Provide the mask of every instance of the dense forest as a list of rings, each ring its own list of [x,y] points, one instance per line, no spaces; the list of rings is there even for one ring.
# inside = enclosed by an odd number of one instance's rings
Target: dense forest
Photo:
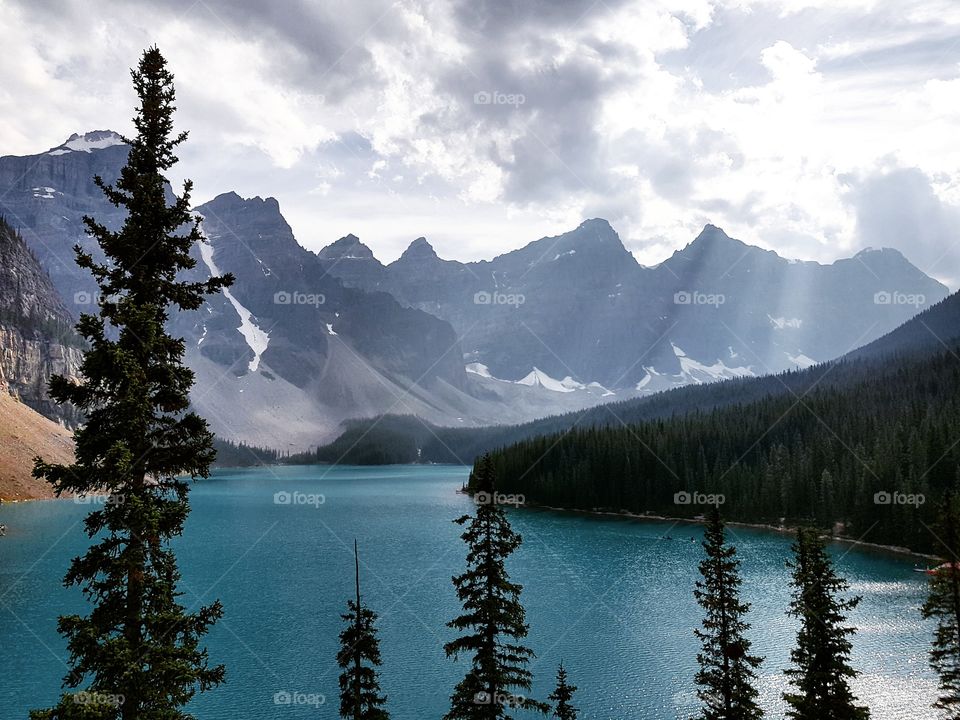
[[[610,427],[578,427],[567,432],[527,439],[491,453],[503,492],[525,495],[527,502],[580,509],[599,509],[689,517],[701,516],[709,507],[678,493],[723,495],[723,515],[730,520],[794,525],[807,523],[836,530],[846,537],[933,552],[938,550],[931,531],[937,502],[946,489],[957,487],[960,462],[960,356],[952,349],[931,356],[891,358],[883,362],[844,362],[801,393],[787,392],[746,403],[638,423],[628,421]]]
[[[216,451],[216,457],[212,467],[251,467],[277,463],[280,459],[280,453],[276,450],[252,446],[242,443],[235,443],[216,436],[213,440],[213,446]]]

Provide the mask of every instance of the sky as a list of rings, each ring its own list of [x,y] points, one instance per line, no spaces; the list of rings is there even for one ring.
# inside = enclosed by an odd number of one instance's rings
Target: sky
[[[792,257],[829,262],[868,247],[896,247],[920,268],[956,289],[960,283],[960,4],[953,0],[397,0],[261,0],[0,0],[5,46],[0,56],[0,154],[34,154],[60,144],[72,133],[109,128],[129,135],[135,101],[128,72],[146,46],[158,45],[176,78],[178,128],[191,131],[174,178],[192,177],[198,203],[230,190],[245,196],[275,196],[301,244],[315,251],[349,232],[357,235],[385,262],[395,259],[414,238],[425,235],[442,258],[480,260],[568,230],[590,217],[607,218],[640,262],[654,265],[691,241],[708,221],[746,242]]]

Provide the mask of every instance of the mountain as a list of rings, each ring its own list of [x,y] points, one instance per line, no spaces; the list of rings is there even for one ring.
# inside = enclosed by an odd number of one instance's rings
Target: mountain
[[[0,215],[21,232],[28,246],[37,257],[73,316],[90,310],[96,297],[96,286],[89,274],[75,265],[73,247],[78,244],[97,258],[102,259],[99,247],[86,233],[81,218],[87,213],[111,229],[117,229],[123,221],[123,212],[107,201],[92,180],[96,174],[111,182],[117,178],[129,150],[119,135],[111,131],[95,131],[81,135],[73,134],[64,144],[37,155],[0,157]]]
[[[396,261],[384,266],[358,238],[349,234],[315,254],[300,246],[274,198],[244,198],[229,191],[197,207],[208,242],[195,249],[194,279],[230,271],[237,279],[230,291],[212,299],[197,312],[175,315],[172,330],[186,339],[186,360],[197,376],[192,401],[220,436],[234,442],[294,451],[334,439],[345,420],[391,414],[414,416],[431,426],[511,425],[687,385],[778,371],[832,358],[876,338],[947,292],[893,250],[870,251],[831,265],[792,262],[732,239],[711,225],[692,243],[655,268],[640,267],[605,220],[589,219],[570,232],[537,241],[488,261],[463,263],[441,259],[425,238],[417,238]],[[76,136],[37,156],[0,158],[0,209],[21,232],[73,317],[93,307],[96,289],[90,277],[74,266],[72,246],[77,243],[98,256],[80,221],[85,213],[114,228],[124,219],[93,184],[92,175],[116,179],[129,150],[117,133],[99,131]]]
[[[172,330],[187,339],[186,361],[196,374],[193,403],[223,438],[248,445],[297,450],[337,436],[343,420],[392,412],[409,413],[442,425],[470,425],[520,421],[603,403],[605,389],[575,383],[558,391],[539,384],[518,384],[466,371],[458,336],[448,322],[399,302],[376,287],[377,261],[352,235],[334,244],[342,273],[353,262],[367,289],[352,287],[326,269],[331,261],[300,247],[274,198],[243,198],[229,191],[196,208],[209,242],[195,249],[196,268],[187,274],[197,280],[213,273],[233,272],[237,281],[227,294],[211,299],[198,313],[180,313],[172,319]],[[97,289],[90,276],[75,266],[73,248],[77,243],[99,258],[100,251],[85,234],[81,218],[89,214],[112,229],[121,226],[123,215],[106,201],[92,180],[95,174],[114,181],[127,157],[128,147],[116,132],[100,131],[70,137],[64,144],[36,156],[0,158],[0,209],[20,231],[74,318],[94,307]]]
[[[197,249],[197,275],[232,273],[237,281],[223,296],[211,298],[197,314],[179,316],[175,332],[187,338],[187,362],[198,376],[192,402],[218,435],[231,440],[282,449],[298,449],[338,435],[342,421],[394,412],[413,415],[441,425],[471,425],[523,420],[601,403],[602,389],[578,385],[558,390],[504,382],[464,369],[460,341],[450,324],[424,311],[402,305],[388,293],[349,287],[329,272],[321,258],[299,246],[275,199],[245,198],[228,192],[196,208],[207,242]]]
[[[681,387],[648,396],[607,403],[602,406],[511,425],[504,423],[492,427],[466,428],[432,427],[412,417],[381,417],[348,423],[335,441],[319,447],[316,452],[296,458],[298,462],[332,462],[340,458],[356,464],[406,462],[470,463],[481,454],[539,437],[557,437],[576,429],[623,427],[682,416],[697,416],[736,406],[751,406],[776,398],[799,399],[818,389],[846,391],[872,375],[897,377],[902,368],[901,361],[912,359],[918,363],[942,353],[958,352],[960,348],[960,293],[954,293],[872,343],[852,351],[834,361],[760,377],[740,377],[721,382]]]
[[[947,288],[922,273],[896,250],[868,250],[830,265],[792,261],[734,239],[708,224],[696,239],[654,268],[640,267],[605,220],[593,219],[562,235],[542,239],[488,261],[465,263],[442,260],[423,237],[414,241],[398,260],[384,268],[358,240],[330,245],[320,252],[328,271],[354,286],[389,290],[400,301],[448,320],[462,336],[466,362],[482,364],[492,376],[517,381],[537,368],[548,376],[588,384],[594,381],[623,397],[632,391],[647,394],[677,386],[782,371],[832,359],[883,334],[947,294]]]
[[[0,386],[0,499],[5,501],[53,497],[52,488],[45,482],[32,477],[31,473],[34,457],[41,456],[50,463],[68,463],[73,461],[73,444],[71,432],[62,426],[41,415],[9,394],[6,389]]]
[[[78,423],[79,417],[71,407],[63,407],[51,400],[47,390],[48,379],[53,373],[76,378],[82,359],[82,339],[72,330],[73,320],[48,276],[21,236],[0,217],[0,383],[3,393],[12,395],[49,418],[72,425]]]
[[[848,359],[879,357],[895,355],[926,354],[957,344],[960,339],[960,293],[955,293],[931,306],[888,334],[848,354]]]

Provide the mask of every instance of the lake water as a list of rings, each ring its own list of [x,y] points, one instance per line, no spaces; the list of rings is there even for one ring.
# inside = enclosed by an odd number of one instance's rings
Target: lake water
[[[212,658],[227,665],[227,683],[197,699],[190,708],[202,720],[337,718],[338,703],[336,655],[341,613],[353,589],[352,540],[360,541],[365,599],[378,613],[383,659],[382,682],[394,720],[439,720],[466,665],[445,659],[442,646],[452,635],[445,625],[459,610],[450,577],[463,570],[464,548],[452,519],[470,510],[471,500],[455,492],[467,476],[467,468],[449,466],[356,468],[318,466],[219,471],[193,488],[191,516],[178,546],[186,606],[221,598],[226,614],[207,639]],[[562,659],[579,691],[576,698],[583,720],[671,720],[688,717],[696,706],[693,681],[698,644],[692,633],[701,616],[691,594],[701,553],[699,527],[518,509],[509,515],[525,542],[507,568],[524,587],[523,597],[531,627],[529,644],[537,653],[534,695],[543,699],[551,690],[557,663]],[[0,718],[25,718],[28,710],[54,702],[65,669],[65,644],[55,631],[57,614],[85,611],[80,592],[60,585],[70,558],[86,547],[81,520],[89,508],[66,500],[5,506],[0,512],[10,531],[0,542]],[[931,626],[918,617],[926,583],[910,559],[833,547],[839,568],[865,600],[856,611],[855,665],[864,672],[855,688],[878,720],[929,719],[936,685],[925,661]],[[795,629],[786,617],[789,539],[772,533],[732,528],[743,562],[745,600],[751,601],[754,650],[767,658],[762,669],[762,693],[769,717],[781,717],[782,676]],[[275,705],[276,693],[296,693],[303,704]],[[288,505],[273,502],[277,492],[304,493]]]

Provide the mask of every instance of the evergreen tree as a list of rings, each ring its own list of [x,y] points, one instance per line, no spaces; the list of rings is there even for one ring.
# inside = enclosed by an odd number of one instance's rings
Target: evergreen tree
[[[940,694],[934,706],[943,711],[947,720],[958,720],[960,716],[960,562],[957,554],[960,549],[960,509],[953,493],[948,491],[943,500],[938,531],[947,563],[931,575],[928,598],[922,609],[924,619],[936,618],[937,624],[930,654],[930,664],[939,676]]]
[[[376,627],[377,614],[361,604],[358,551],[355,540],[356,600],[348,600],[348,612],[340,617],[348,624],[340,634],[341,648],[337,656],[338,665],[344,670],[339,679],[341,696],[340,716],[346,720],[388,720],[389,714],[384,708],[386,697],[381,694],[376,667],[382,665]]]
[[[64,694],[56,708],[32,713],[36,719],[91,717],[130,720],[178,720],[191,717],[180,709],[196,694],[222,683],[225,668],[210,665],[200,639],[223,613],[219,601],[189,614],[178,600],[179,571],[169,540],[181,534],[188,511],[188,484],[182,477],[206,477],[213,457],[212,438],[205,421],[188,410],[193,374],[182,362],[184,343],[165,332],[169,309],[196,310],[207,295],[230,284],[230,276],[199,282],[178,281],[178,273],[195,267],[190,248],[202,239],[197,220],[190,215],[191,182],[185,182],[181,196],[168,206],[165,174],[177,161],[173,150],[186,139],[186,132],[172,137],[174,102],[173,78],[159,49],[146,50],[132,76],[140,103],[133,121],[137,131],[118,181],[113,186],[96,177],[96,184],[113,204],[128,210],[124,225],[116,232],[85,216],[88,232],[99,241],[107,262],[100,264],[76,246],[77,265],[92,272],[100,288],[99,314],[82,314],[76,329],[90,343],[81,368],[83,381],[78,385],[63,377],[51,378],[51,396],[61,403],[70,402],[86,415],[86,424],[75,433],[75,463],[61,466],[36,460],[34,475],[49,481],[57,493],[110,493],[106,503],[86,517],[86,531],[95,544],[82,556],[74,559],[63,583],[80,587],[94,606],[89,616],[61,616],[57,627],[67,639],[71,666],[63,685],[73,689],[88,681],[88,691]]]
[[[555,690],[548,698],[555,703],[553,716],[561,720],[576,720],[578,713],[577,709],[571,705],[573,694],[578,688],[568,684],[567,677],[567,673],[561,661],[558,669],[557,676],[557,684]]]
[[[452,580],[465,611],[447,625],[464,634],[444,646],[447,657],[471,656],[471,667],[451,695],[451,707],[444,720],[511,720],[510,711],[515,708],[549,712],[549,706],[513,692],[530,690],[533,675],[526,667],[535,654],[521,643],[528,633],[524,609],[520,601],[521,586],[511,582],[504,566],[504,560],[520,546],[523,538],[513,531],[505,514],[497,503],[493,464],[486,455],[469,481],[477,502],[475,518],[465,514],[454,522],[467,528],[461,536],[468,546],[466,571]]]
[[[848,663],[852,646],[850,638],[856,630],[846,625],[847,613],[859,605],[860,597],[840,598],[848,588],[846,581],[837,576],[823,541],[815,529],[800,528],[794,548],[795,560],[787,564],[793,571],[793,594],[788,614],[799,619],[800,623],[796,646],[791,652],[792,667],[785,671],[795,691],[783,694],[788,706],[786,716],[795,720],[865,720],[870,717],[867,707],[858,706],[848,682],[858,674]]]
[[[702,718],[706,720],[744,720],[764,717],[756,701],[758,693],[754,685],[756,678],[755,670],[762,662],[761,658],[749,655],[751,644],[743,635],[751,627],[743,619],[750,606],[740,600],[739,589],[742,582],[735,548],[725,543],[725,529],[718,510],[714,508],[710,514],[703,543],[707,556],[700,564],[702,579],[697,582],[694,595],[705,612],[702,629],[694,631],[703,645],[698,657],[700,668],[695,680],[699,686],[698,695],[703,703]]]

